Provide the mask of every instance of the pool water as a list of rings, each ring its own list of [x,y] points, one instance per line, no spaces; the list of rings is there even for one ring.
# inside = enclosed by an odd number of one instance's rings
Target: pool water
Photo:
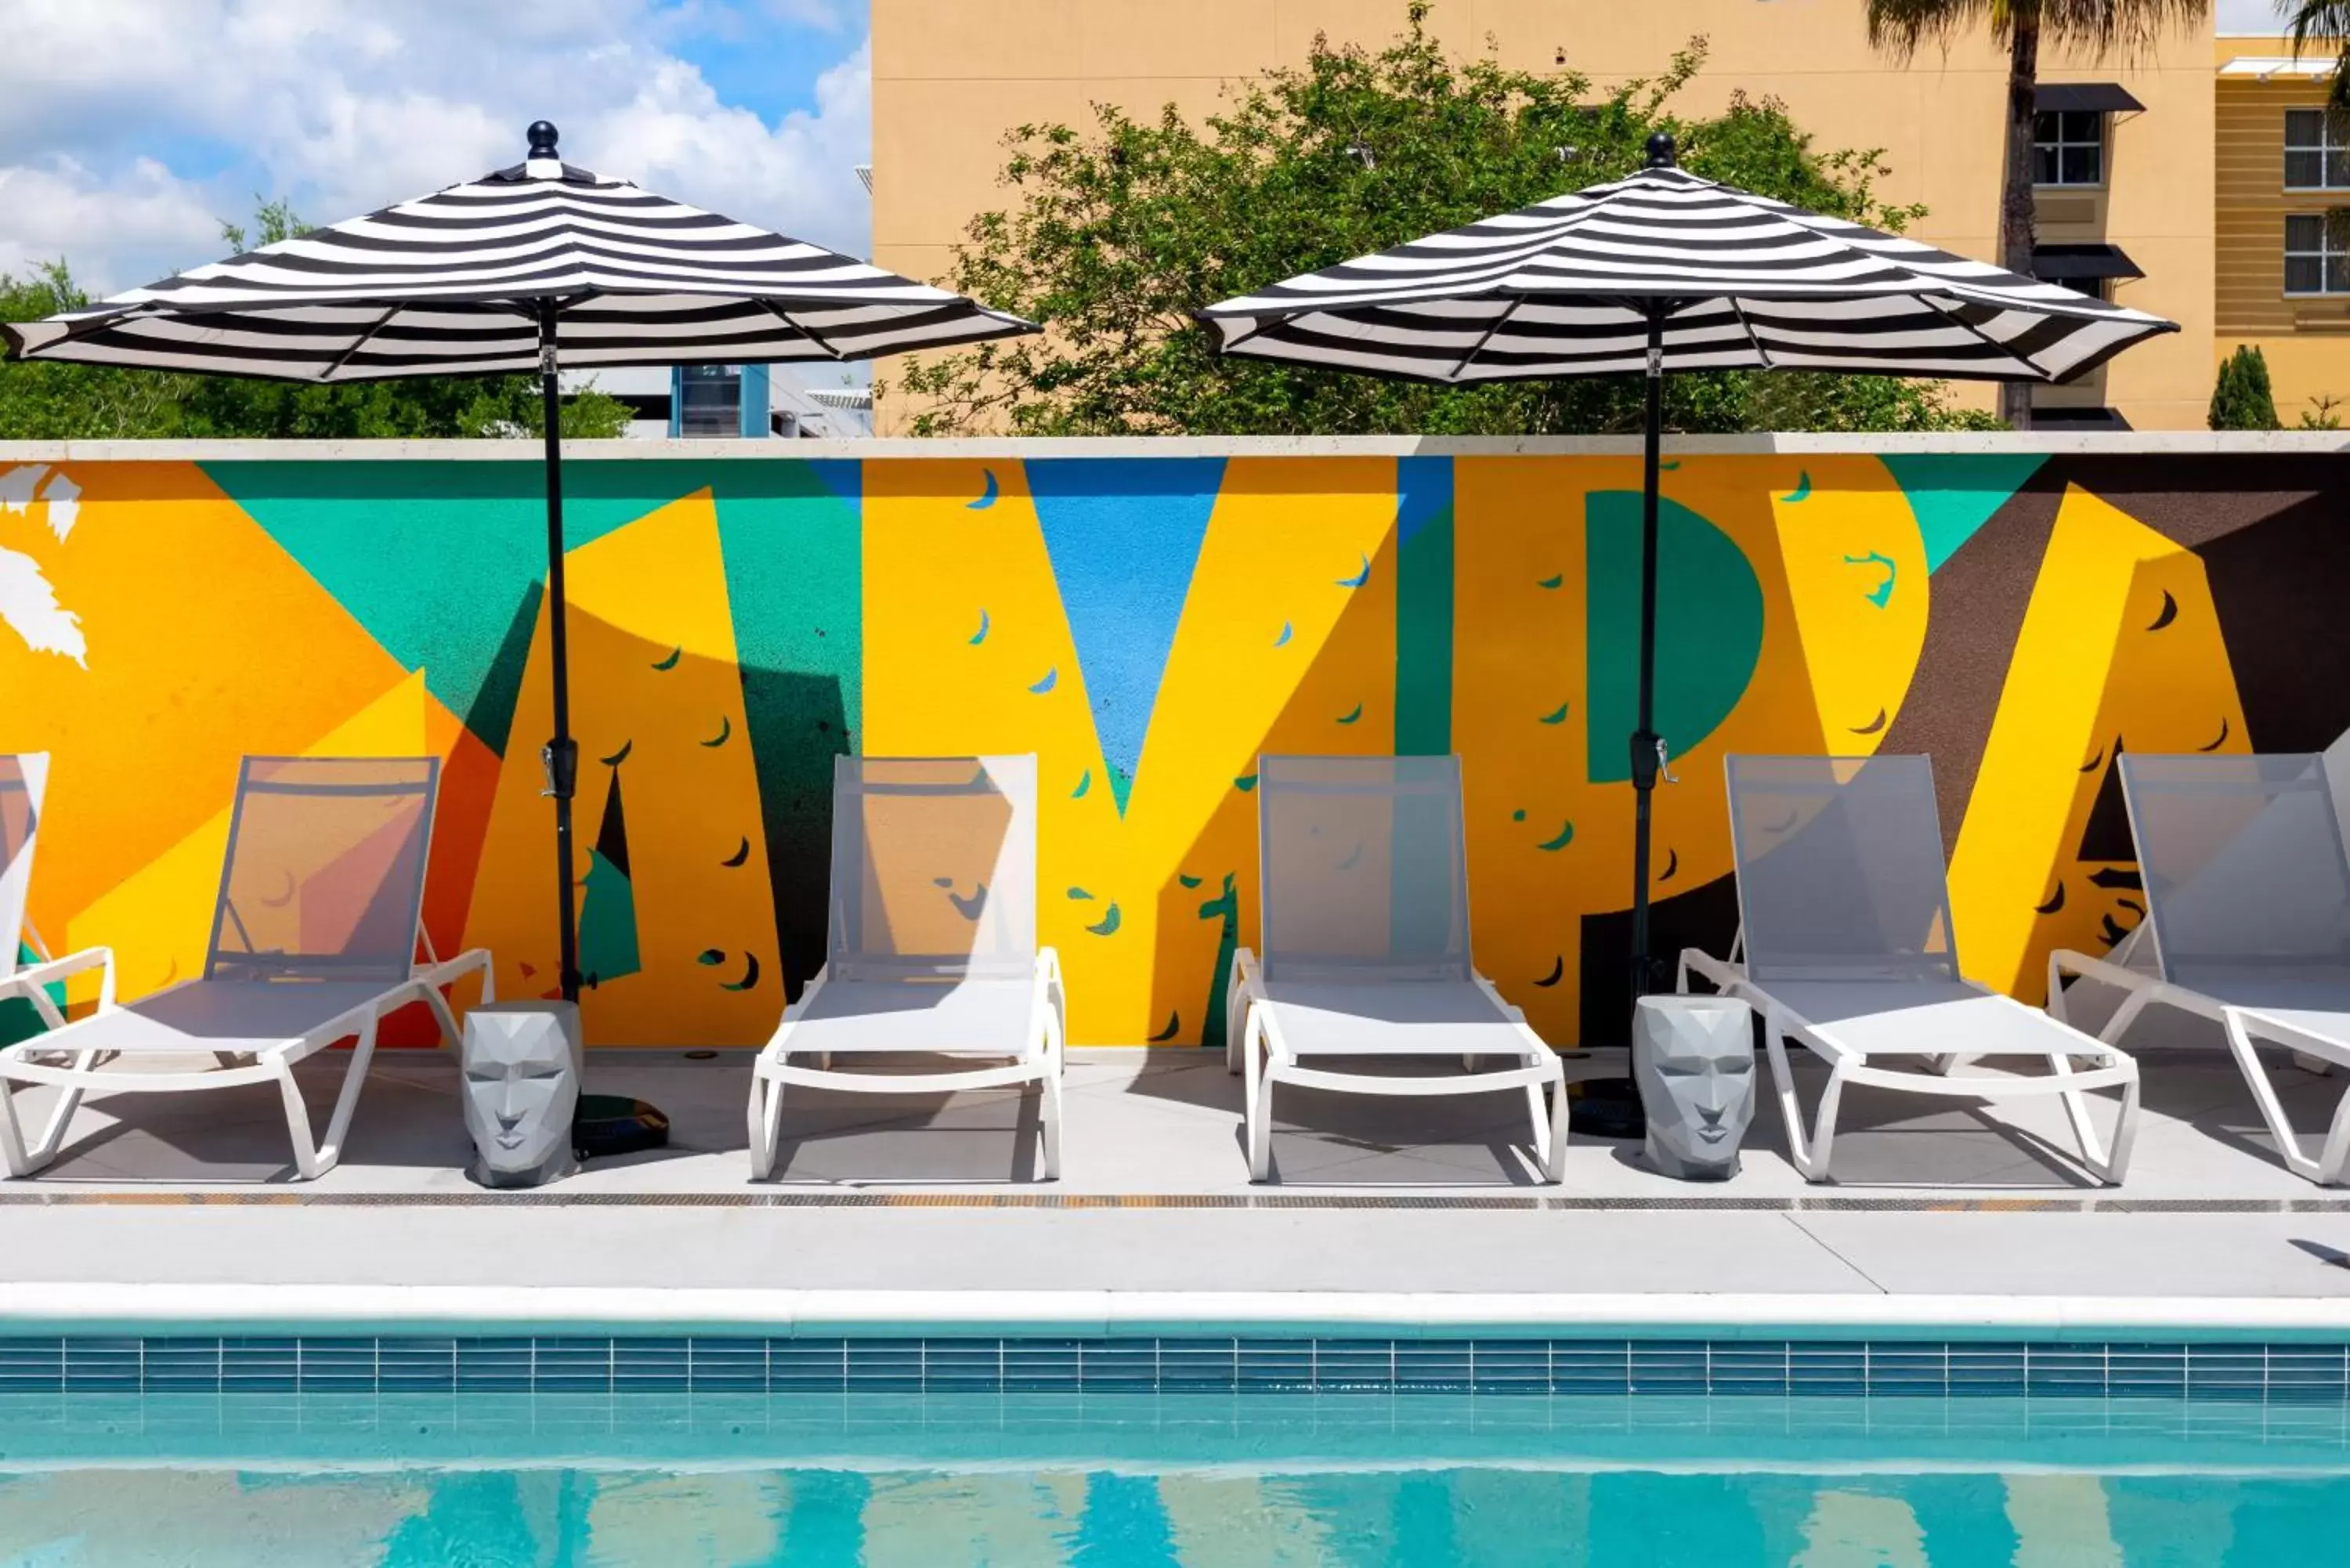
[[[1392,1471],[858,1470],[801,1468],[697,1472],[486,1469],[286,1474],[210,1469],[64,1470],[0,1480],[0,1562],[26,1565],[363,1564],[390,1568],[789,1564],[791,1568],[1079,1564],[1252,1568],[1284,1564],[1640,1567],[1802,1563],[1813,1568],[1931,1565],[2265,1565],[2339,1562],[2350,1482],[2316,1476],[2208,1477],[2062,1472],[1873,1474],[1582,1472],[1481,1467]]]
[[[0,1399],[0,1566],[554,1568],[784,1563],[795,1568],[1098,1565],[1584,1568],[2189,1568],[2344,1562],[2350,1508],[2350,1409],[2141,1400],[1192,1396],[707,1397],[377,1395]]]

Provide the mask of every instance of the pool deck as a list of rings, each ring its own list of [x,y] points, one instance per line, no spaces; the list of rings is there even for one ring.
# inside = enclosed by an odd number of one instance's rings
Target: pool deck
[[[390,1322],[498,1311],[547,1321],[680,1316],[712,1321],[1179,1320],[1190,1313],[1242,1318],[1688,1321],[2251,1324],[2350,1332],[2350,1193],[2315,1189],[2276,1164],[2233,1064],[2215,1052],[2147,1053],[2146,1117],[2127,1186],[2098,1189],[2064,1164],[2062,1114],[2045,1101],[1988,1112],[1854,1090],[1836,1146],[1836,1185],[1807,1187],[1786,1162],[1773,1106],[1762,1106],[1735,1182],[1692,1186],[1643,1169],[1635,1145],[1573,1137],[1561,1187],[1537,1185],[1525,1159],[1523,1102],[1509,1095],[1417,1102],[1284,1091],[1274,1147],[1279,1186],[1249,1185],[1239,1135],[1241,1088],[1214,1054],[1100,1049],[1070,1054],[1063,1180],[1033,1182],[1035,1097],[1002,1091],[937,1096],[800,1096],[786,1112],[783,1180],[750,1183],[743,1144],[748,1054],[599,1051],[589,1061],[593,1088],[652,1099],[673,1118],[671,1150],[598,1166],[536,1193],[486,1193],[467,1182],[453,1060],[439,1053],[386,1053],[373,1068],[344,1164],[316,1183],[291,1181],[275,1092],[98,1102],[81,1111],[67,1156],[39,1179],[0,1184],[0,1320],[299,1314]],[[2342,1085],[2286,1068],[2278,1074],[2298,1126],[2322,1128]],[[1570,1058],[1574,1076],[1622,1071],[1620,1052]],[[320,1118],[339,1061],[305,1068]]]

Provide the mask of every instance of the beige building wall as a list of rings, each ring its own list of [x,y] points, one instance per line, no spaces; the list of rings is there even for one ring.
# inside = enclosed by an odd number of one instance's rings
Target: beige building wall
[[[2283,230],[2287,214],[2322,213],[2333,205],[2350,206],[2350,189],[2332,192],[2288,192],[2283,178],[2284,120],[2287,109],[2322,107],[2327,92],[2322,81],[2282,72],[2267,78],[2231,75],[2217,78],[2217,198],[2215,216],[2217,266],[2215,358],[2223,358],[2243,343],[2260,347],[2268,364],[2280,421],[2291,427],[2326,397],[2341,401],[2334,415],[2350,423],[2350,296],[2291,297],[2284,293]],[[2240,36],[2217,39],[2217,66],[2237,59],[2282,60],[2291,55],[2289,40]]]
[[[1170,102],[1190,116],[1211,110],[1229,84],[1305,58],[1315,35],[1375,47],[1403,28],[1402,0],[873,0],[874,244],[879,264],[921,278],[942,278],[969,219],[1010,202],[998,180],[1005,132],[1024,123],[1086,123],[1097,101],[1148,114]],[[1531,69],[1576,68],[1604,84],[1659,74],[1694,35],[1710,39],[1708,64],[1676,103],[1690,114],[1717,111],[1735,91],[1780,98],[1821,148],[1881,147],[1891,172],[1880,188],[1887,202],[1927,204],[1918,238],[1985,258],[1994,251],[2004,88],[2004,57],[1980,39],[1900,64],[1867,47],[1862,0],[1679,0],[1640,5],[1583,0],[1439,0],[1430,25],[1457,53],[1495,48],[1504,65]],[[2178,320],[2183,332],[2130,350],[2089,387],[2054,390],[2048,400],[2110,404],[2141,430],[2199,426],[2209,400],[2212,361],[2212,34],[2167,38],[2152,57],[2124,63],[2043,57],[2042,79],[2120,82],[2147,109],[2112,118],[2106,190],[2060,200],[2043,240],[2101,239],[2122,246],[2148,275],[2116,286],[2116,299]]]

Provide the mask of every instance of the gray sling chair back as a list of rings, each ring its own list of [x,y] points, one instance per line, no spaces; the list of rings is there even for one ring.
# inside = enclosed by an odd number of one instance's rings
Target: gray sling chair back
[[[439,766],[437,758],[245,758],[242,763],[203,973],[124,1005],[112,1005],[0,1052],[0,1153],[11,1176],[26,1176],[54,1161],[85,1094],[192,1094],[265,1082],[280,1089],[297,1175],[313,1179],[338,1163],[383,1017],[411,1002],[425,1002],[452,1044],[457,1026],[443,991],[470,971],[480,972],[483,1001],[492,999],[490,953],[476,949],[442,962],[434,956],[421,917]],[[315,1139],[294,1065],[347,1038],[356,1039],[323,1139]],[[16,1091],[36,1085],[61,1090],[45,1131],[28,1145],[16,1118]],[[215,1066],[190,1068],[208,1055]]]

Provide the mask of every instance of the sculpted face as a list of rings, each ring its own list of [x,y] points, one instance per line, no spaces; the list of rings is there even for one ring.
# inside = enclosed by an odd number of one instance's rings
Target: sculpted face
[[[501,1014],[488,1028],[477,1028],[467,1044],[463,1090],[466,1122],[479,1152],[474,1179],[491,1186],[533,1185],[568,1173],[573,1167],[571,1127],[579,1091],[572,1048],[562,1028],[543,1014]]]
[[[1723,1179],[1737,1174],[1741,1141],[1752,1116],[1755,1096],[1754,1063],[1749,1010],[1733,1003],[1680,1015],[1679,1028],[1654,1028],[1644,1008],[1634,1066],[1648,1124],[1645,1153],[1649,1164],[1665,1174],[1687,1179]]]

